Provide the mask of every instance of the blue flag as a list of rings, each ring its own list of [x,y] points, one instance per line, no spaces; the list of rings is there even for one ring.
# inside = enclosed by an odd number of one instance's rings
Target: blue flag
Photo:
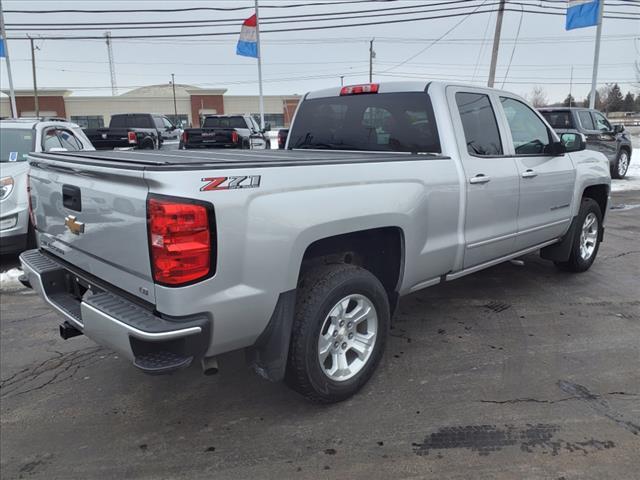
[[[603,0],[568,0],[568,4],[566,16],[566,30],[594,26],[598,24],[599,17],[600,3]]]
[[[6,57],[5,42],[5,40],[4,39],[0,39],[0,58]]]

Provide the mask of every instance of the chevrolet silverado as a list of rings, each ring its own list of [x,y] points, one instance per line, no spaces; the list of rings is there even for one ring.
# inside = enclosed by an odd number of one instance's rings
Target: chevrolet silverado
[[[441,82],[405,82],[344,86],[308,93],[298,107],[284,150],[252,151],[171,151],[146,154],[138,151],[31,153],[30,195],[39,248],[21,254],[25,280],[65,319],[59,330],[64,339],[82,334],[119,352],[145,373],[169,373],[199,361],[207,374],[217,370],[217,355],[244,348],[251,366],[266,379],[285,382],[311,400],[328,403],[343,400],[358,391],[371,376],[382,358],[392,316],[400,297],[536,251],[564,271],[583,272],[592,266],[602,239],[610,189],[609,163],[602,153],[585,150],[585,138],[577,132],[559,136],[524,99],[505,91]],[[85,212],[84,203],[99,197],[112,206],[111,212]],[[64,213],[47,204],[53,190],[63,194]]]

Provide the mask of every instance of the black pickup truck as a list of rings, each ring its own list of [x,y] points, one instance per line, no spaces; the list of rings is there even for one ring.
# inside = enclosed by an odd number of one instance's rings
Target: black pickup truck
[[[263,133],[269,129],[269,125],[262,131],[252,116],[248,115],[213,115],[205,117],[202,128],[189,128],[184,130],[182,136],[179,148],[189,149],[194,148],[228,148],[251,149],[270,149],[269,141]]]
[[[632,148],[630,137],[625,131],[624,126],[620,125],[612,125],[602,113],[594,109],[558,107],[547,107],[538,109],[553,129],[559,134],[576,132],[581,133],[586,137],[587,149],[598,151],[604,154],[609,159],[611,178],[620,179],[626,175],[631,158]]]
[[[151,149],[156,149],[160,147],[163,141],[162,134],[167,129],[166,122],[163,122],[163,116],[145,113],[130,113],[128,114],[117,114],[113,115],[108,128],[88,129],[84,129],[85,134],[89,138],[96,149],[103,150],[118,148]],[[176,127],[169,127],[168,130],[174,130]],[[172,124],[167,120],[170,125]]]

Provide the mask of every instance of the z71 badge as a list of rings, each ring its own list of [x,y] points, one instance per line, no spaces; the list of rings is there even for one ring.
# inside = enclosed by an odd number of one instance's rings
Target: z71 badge
[[[259,188],[261,176],[240,176],[220,177],[202,178],[201,181],[206,183],[200,188],[200,191],[228,190],[232,189],[255,188]]]

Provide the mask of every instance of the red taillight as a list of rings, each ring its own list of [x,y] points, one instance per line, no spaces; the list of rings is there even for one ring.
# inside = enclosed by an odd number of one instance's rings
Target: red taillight
[[[158,283],[174,286],[189,283],[207,277],[212,271],[212,233],[210,227],[209,208],[199,204],[183,202],[179,199],[159,198],[150,197],[147,202],[147,207],[152,267],[154,280]]]
[[[231,139],[233,143],[238,143],[238,138],[239,140],[238,133],[235,131],[233,131],[231,135]]]
[[[128,143],[131,144],[137,144],[137,137],[136,132],[130,131],[128,133]]]
[[[30,175],[27,175],[27,192],[28,200],[29,214],[31,222],[34,228],[36,225],[36,218],[35,213],[33,209],[34,208],[32,196],[31,179]]]
[[[182,134],[182,140],[183,144],[188,142],[188,135],[187,131],[183,131]]]
[[[367,93],[378,93],[379,88],[379,84],[370,84],[364,84],[348,86],[341,87],[340,95],[366,94]]]

